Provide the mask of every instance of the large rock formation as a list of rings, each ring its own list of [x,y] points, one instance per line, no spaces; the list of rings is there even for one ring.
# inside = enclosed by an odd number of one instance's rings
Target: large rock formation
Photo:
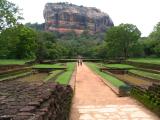
[[[114,25],[111,19],[107,14],[100,11],[100,10],[93,7],[87,7],[79,6],[71,4],[65,3],[47,3],[45,6],[44,12],[45,24],[45,29],[50,31],[67,32],[74,31],[79,34],[86,30],[87,31],[91,33],[99,32],[103,32],[104,31],[108,28]]]

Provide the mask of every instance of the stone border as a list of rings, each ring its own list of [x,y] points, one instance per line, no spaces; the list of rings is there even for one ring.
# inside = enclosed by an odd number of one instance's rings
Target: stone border
[[[121,94],[120,90],[115,87],[110,83],[106,80],[96,73],[94,72],[99,79],[111,89],[117,96],[121,97],[125,96]]]
[[[77,76],[77,62],[75,66],[75,67],[70,80],[69,83],[69,84],[72,88],[75,93],[76,86]]]
[[[74,73],[73,71],[71,78],[69,82],[69,84],[73,90],[73,94],[72,98],[73,98],[73,97],[75,93],[76,86],[77,76],[77,62],[74,69]],[[73,99],[72,99],[70,109],[69,120],[71,119],[71,115],[72,111],[71,113],[73,104]]]

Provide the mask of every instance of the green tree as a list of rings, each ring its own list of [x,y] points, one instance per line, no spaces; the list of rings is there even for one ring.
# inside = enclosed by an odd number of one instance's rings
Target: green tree
[[[31,29],[26,27],[22,25],[17,25],[17,26],[9,28],[8,28],[5,30],[3,30],[0,36],[0,57],[3,58],[15,58],[22,59],[26,58],[27,59],[36,57],[35,56],[35,52],[37,44],[37,36],[36,32]]]
[[[37,46],[37,33],[31,29],[26,27],[22,25],[23,26],[18,26],[20,27],[18,35],[19,39],[19,41],[17,45],[17,49],[16,54],[17,52],[17,58],[24,59],[22,58],[32,59],[30,58],[35,58],[35,54]]]
[[[41,62],[42,60],[47,59],[51,59],[50,54],[51,56],[50,52],[51,54],[50,50],[53,49],[54,49],[53,43],[54,44],[56,42],[55,38],[56,40],[54,33],[50,32],[46,32],[40,31],[42,32],[38,32],[38,42],[37,40],[38,44],[36,52],[36,55],[37,61]]]
[[[158,23],[157,24],[154,28],[153,32],[149,35],[148,39],[151,41],[152,41],[152,47],[154,48],[152,48],[154,52],[157,56],[160,56],[160,22]]]
[[[0,31],[1,31],[6,28],[11,27],[15,25],[19,19],[23,19],[22,18],[19,11],[21,10],[13,3],[6,0],[0,0]]]
[[[132,49],[131,48],[136,44],[137,44],[138,39],[139,39],[141,34],[137,27],[135,25],[129,24],[119,24],[121,25],[117,26],[111,28],[107,31],[105,41],[106,41],[107,51],[110,57],[118,58],[120,57],[124,57],[125,59],[129,57],[131,52],[132,52]]]

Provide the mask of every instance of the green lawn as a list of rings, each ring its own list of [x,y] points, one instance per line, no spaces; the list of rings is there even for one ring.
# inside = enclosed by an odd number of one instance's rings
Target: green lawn
[[[67,71],[62,74],[63,75],[58,76],[58,79],[57,77],[56,82],[60,83],[61,84],[68,84],[70,80],[75,67],[75,63],[71,62],[69,63],[67,63]]]
[[[131,68],[135,68],[135,67],[130,65],[124,64],[105,64],[103,65],[109,68],[115,68],[124,69]]]
[[[65,66],[63,66],[58,63],[56,64],[37,64],[32,67],[34,68],[65,68]]]
[[[144,71],[138,70],[129,70],[129,72],[133,73],[140,76],[149,78],[154,79],[160,80],[160,74],[157,74]]]
[[[0,59],[0,65],[23,65],[27,62],[32,61],[30,60],[23,60],[9,59]]]
[[[127,87],[128,89],[128,85],[123,82],[120,80],[106,73],[100,71],[96,64],[92,63],[87,63],[88,66],[99,75],[103,78],[109,82],[114,86],[118,88],[124,86],[122,87]]]
[[[131,59],[126,60],[129,61],[138,62],[143,63],[149,63],[156,64],[160,65],[160,58],[133,58]]]

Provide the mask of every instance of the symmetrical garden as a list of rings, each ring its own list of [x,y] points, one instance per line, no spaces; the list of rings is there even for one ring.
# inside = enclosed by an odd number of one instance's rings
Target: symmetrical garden
[[[64,120],[69,118],[69,114],[73,91],[69,84],[74,70],[75,70],[76,60],[74,59],[70,60],[66,59],[62,59],[57,61],[44,61],[40,64],[33,61],[17,60],[0,60],[0,119],[14,119],[18,120],[27,119],[32,119],[37,120],[42,119],[46,120],[51,118]],[[151,62],[145,61],[145,59],[128,59],[130,60],[120,62],[109,60],[105,61],[97,60],[92,60],[94,62],[89,62],[90,60],[86,60],[86,64],[97,74],[102,77],[105,83],[119,96],[131,96],[141,102],[147,107],[159,115],[160,109],[160,64],[158,59],[157,62],[152,62],[156,59],[152,59]]]

